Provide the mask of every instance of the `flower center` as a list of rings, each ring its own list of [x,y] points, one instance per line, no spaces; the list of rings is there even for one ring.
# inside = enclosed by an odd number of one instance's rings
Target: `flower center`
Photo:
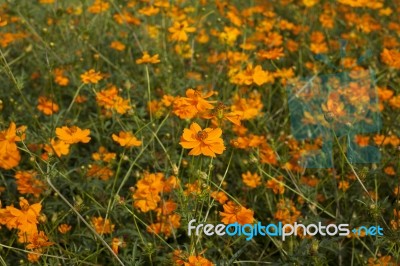
[[[207,138],[208,136],[207,132],[203,130],[198,132],[197,133],[197,139],[199,140],[203,140]]]

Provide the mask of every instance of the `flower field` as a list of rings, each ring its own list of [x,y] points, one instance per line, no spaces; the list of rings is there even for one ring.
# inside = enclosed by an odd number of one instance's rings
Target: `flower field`
[[[269,1],[187,0],[39,0],[25,1],[5,0],[0,3],[0,265],[337,265],[400,265],[400,0],[273,0]],[[283,225],[278,233],[267,228],[218,236],[218,228],[262,225]],[[330,233],[329,229],[344,224],[350,229],[346,234]],[[327,230],[312,234],[307,228],[320,224]]]

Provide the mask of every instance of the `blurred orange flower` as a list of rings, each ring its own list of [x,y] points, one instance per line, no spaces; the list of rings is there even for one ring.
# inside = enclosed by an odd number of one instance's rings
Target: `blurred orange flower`
[[[56,134],[58,138],[68,144],[72,144],[81,142],[83,143],[87,143],[89,142],[91,138],[89,137],[90,133],[90,129],[85,129],[83,130],[76,126],[66,127],[68,126],[64,126],[60,128],[56,128]]]
[[[26,126],[21,126],[17,128],[15,123],[11,122],[8,129],[0,131],[0,168],[6,169],[10,169],[18,165],[21,158],[20,153],[15,142],[20,141],[25,139],[25,134]]]
[[[118,51],[122,51],[125,50],[126,46],[121,42],[117,41],[113,41],[112,43],[111,41],[110,48],[111,48]]]
[[[36,197],[39,197],[42,192],[45,188],[45,185],[41,180],[37,179],[37,173],[34,171],[17,171],[14,176],[15,177],[18,191],[22,194],[32,194]]]
[[[88,9],[89,12],[94,14],[98,14],[104,12],[108,10],[111,4],[105,1],[99,0],[95,0],[95,1]]]
[[[170,39],[174,41],[185,42],[188,40],[188,36],[187,33],[195,32],[196,30],[197,29],[193,27],[189,27],[189,25],[187,21],[185,19],[185,21],[178,22],[180,21],[175,21],[173,25],[168,30],[171,34]]]
[[[91,221],[96,232],[100,234],[108,234],[112,233],[115,227],[115,225],[111,223],[111,220],[107,218],[107,219],[102,218],[104,217],[92,217]]]
[[[261,184],[261,177],[256,173],[252,174],[250,171],[246,171],[248,172],[242,174],[242,179],[244,184],[248,186],[248,187],[255,188]]]
[[[122,147],[132,147],[139,146],[143,143],[137,139],[131,132],[128,132],[120,131],[118,136],[114,134],[112,134],[112,138],[115,142],[119,143]]]
[[[214,264],[212,262],[201,256],[192,256],[194,255],[190,256],[189,255],[188,262],[184,262],[184,266],[213,266]]]
[[[147,51],[144,51],[143,54],[142,58],[136,60],[136,63],[139,64],[145,64],[149,63],[152,64],[156,64],[160,62],[158,53],[153,56],[150,56]]]
[[[71,230],[72,226],[67,224],[61,224],[58,226],[58,230],[61,234],[65,234]]]
[[[45,144],[44,149],[48,154],[53,154],[55,151],[55,154],[58,156],[56,157],[61,157],[61,155],[68,155],[69,153],[70,144],[63,142],[65,141],[59,140],[55,140],[54,138],[50,140],[50,146],[49,144]]]
[[[97,72],[93,69],[90,69],[90,70],[80,75],[81,79],[81,80],[84,84],[88,84],[93,83],[91,84],[96,84],[101,80],[103,79],[103,75],[99,72]]]
[[[228,203],[223,205],[224,212],[220,212],[220,214],[222,218],[221,222],[225,224],[231,224],[236,222],[242,225],[247,224],[251,224],[254,220],[254,211],[251,210],[237,204],[231,201],[228,201]]]
[[[46,115],[51,115],[54,113],[59,111],[59,106],[50,99],[46,97],[42,96],[40,96],[38,100],[38,102],[39,102],[37,107],[39,111],[43,112]]]
[[[37,203],[30,205],[26,199],[20,196],[20,210],[12,206],[8,206],[4,209],[0,209],[0,224],[6,225],[8,229],[19,229],[20,232],[27,233],[28,235],[34,232],[37,232],[38,217],[43,206],[39,203]]]

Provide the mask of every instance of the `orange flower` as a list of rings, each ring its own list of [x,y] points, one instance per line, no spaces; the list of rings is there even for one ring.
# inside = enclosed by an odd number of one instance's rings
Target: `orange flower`
[[[102,161],[108,163],[115,159],[116,157],[116,153],[109,153],[105,147],[101,146],[100,146],[98,150],[98,152],[92,154],[92,159],[96,161]]]
[[[242,179],[244,184],[248,186],[248,187],[255,188],[261,184],[261,177],[256,173],[253,174],[248,171],[247,172],[242,174]]]
[[[347,191],[349,189],[349,185],[350,186],[348,181],[342,180],[343,181],[339,181],[338,185],[338,189],[342,190],[343,191]]]
[[[278,59],[285,56],[284,55],[283,48],[281,47],[279,48],[274,48],[270,50],[266,51],[267,50],[260,50],[258,53],[258,57],[262,59],[267,59],[271,60]]]
[[[60,128],[56,128],[56,134],[58,138],[68,144],[72,144],[80,142],[84,143],[88,143],[89,142],[91,138],[89,137],[90,133],[90,129],[85,129],[83,130],[76,126],[69,127],[65,126],[64,126]]]
[[[224,120],[227,120],[238,126],[242,125],[241,124],[240,120],[243,115],[242,111],[229,112],[225,111],[229,108],[222,103],[218,103],[217,105],[209,114],[203,115],[203,118],[210,119],[212,119],[212,123],[215,125],[221,125]]]
[[[69,84],[69,80],[64,74],[64,70],[60,68],[56,68],[55,70],[54,68],[54,79],[55,83],[61,86],[67,86]]]
[[[327,113],[331,113],[336,117],[338,117],[346,115],[345,105],[344,104],[340,97],[339,93],[335,92],[333,92],[329,94],[328,99],[326,104],[322,104],[322,110]]]
[[[122,43],[118,41],[114,41],[110,44],[110,48],[115,49],[113,50],[121,51],[125,50],[126,46]]]
[[[386,101],[393,97],[394,91],[391,90],[384,87],[385,88],[379,87],[378,87],[377,91],[379,99],[383,101]]]
[[[211,194],[210,193],[211,197],[218,201],[221,204],[225,204],[226,201],[228,201],[228,198],[226,194],[222,191],[214,191]]]
[[[95,0],[95,1],[92,6],[89,7],[88,10],[90,13],[97,14],[107,11],[109,9],[110,5],[108,2],[100,0]]]
[[[35,171],[17,171],[14,176],[15,177],[18,191],[22,194],[32,194],[36,197],[37,197],[41,194],[45,187],[45,184],[41,181],[36,178],[37,174]]]
[[[177,97],[173,102],[173,113],[182,119],[190,119],[196,116],[198,112],[196,108],[189,103],[184,97]]]
[[[396,96],[389,100],[390,107],[391,105],[394,108],[400,109],[400,94]]]
[[[212,157],[216,157],[216,154],[222,154],[225,149],[223,141],[221,137],[222,131],[220,128],[210,129],[212,128],[205,128],[203,131],[197,123],[192,123],[189,129],[184,129],[180,144],[183,148],[188,149],[192,149],[188,154],[196,156],[201,154]]]
[[[50,242],[49,243],[48,238],[43,231],[38,231],[40,232],[35,232],[31,234],[28,234],[28,240],[29,244],[25,247],[28,249],[38,249],[44,247],[50,246],[54,244],[54,242]]]
[[[13,152],[6,153],[4,154],[0,153],[0,168],[6,169],[7,170],[16,167],[19,163],[21,158],[20,154],[18,150],[16,150]]]
[[[11,122],[9,128],[0,132],[0,168],[6,169],[10,169],[18,165],[21,158],[19,151],[15,142],[20,141],[25,139],[25,134],[26,126],[22,126],[18,128],[16,128],[15,122]]]
[[[224,212],[220,212],[220,215],[223,217],[221,221],[225,224],[231,224],[236,222],[242,225],[247,224],[251,224],[254,220],[254,211],[253,211],[237,204],[231,201],[228,201],[228,203],[223,205]]]
[[[114,134],[112,134],[112,139],[118,143],[123,147],[130,147],[139,146],[143,143],[137,139],[131,132],[128,132],[120,131],[118,136]]]
[[[274,218],[279,221],[280,221],[284,224],[292,224],[297,221],[301,214],[302,213],[295,208],[293,201],[285,199],[280,199],[278,203],[277,204],[277,210],[274,215]]]
[[[90,70],[80,75],[81,79],[81,81],[85,84],[90,84],[88,83],[96,84],[101,80],[103,79],[103,75],[99,72],[96,72],[94,69],[90,69]]]
[[[394,166],[387,166],[389,167],[385,167],[384,172],[388,175],[390,175],[395,176],[396,174],[396,172],[394,168],[392,167]]]
[[[393,50],[389,50],[385,48],[382,52],[381,54],[381,58],[384,63],[396,69],[400,69],[400,51],[392,49]]]
[[[58,226],[58,230],[61,234],[65,234],[70,231],[72,227],[70,226],[72,225],[65,224],[61,224]]]
[[[241,33],[242,32],[235,27],[224,27],[224,31],[220,33],[219,38],[219,40],[223,43],[228,44],[226,45],[232,46],[234,45],[238,37]]]
[[[12,152],[18,149],[16,145],[15,142],[20,141],[25,139],[25,135],[24,133],[26,129],[26,126],[21,126],[18,128],[16,128],[16,124],[13,122],[11,122],[8,129],[1,131],[0,132],[0,154],[2,153],[4,154],[8,152]]]
[[[284,184],[282,183],[283,177],[284,176],[280,176],[276,179],[271,179],[267,181],[266,186],[268,188],[272,189],[274,194],[283,194],[285,190]]]
[[[150,56],[147,51],[144,51],[143,54],[142,58],[136,60],[136,63],[139,64],[144,64],[148,63],[152,64],[156,64],[160,62],[158,53],[153,56]]]
[[[19,203],[21,209],[18,209],[12,206],[8,206],[4,209],[0,209],[0,224],[6,225],[10,229],[19,229],[21,232],[29,234],[37,232],[38,217],[40,213],[42,206],[40,203],[32,204],[34,205],[29,205],[28,201],[22,197],[20,199],[20,205]]]
[[[274,78],[273,74],[272,74],[266,70],[263,70],[261,65],[258,65],[254,68],[252,64],[248,64],[245,70],[241,71],[238,73],[232,76],[230,81],[235,84],[242,85],[250,85],[255,84],[259,86],[260,86],[266,83],[272,83],[274,82]]]
[[[188,40],[188,36],[187,33],[195,32],[196,30],[197,29],[193,27],[189,27],[189,25],[187,21],[186,20],[181,22],[177,21],[174,22],[173,26],[171,26],[168,30],[171,34],[170,39],[174,41],[182,42],[186,42]]]
[[[171,214],[173,215],[162,216],[162,221],[155,223],[151,224],[148,228],[147,226],[147,231],[151,233],[158,234],[162,233],[163,234],[167,237],[171,236],[172,233],[174,229],[176,229],[180,227],[180,215],[176,214]]]
[[[355,143],[356,143],[361,147],[365,147],[369,145],[369,143],[370,137],[368,136],[356,135],[354,139]]]
[[[94,165],[89,165],[89,169],[87,173],[86,174],[87,177],[93,177],[101,179],[106,181],[107,180],[114,175],[114,173],[109,167],[96,164],[92,164]]]
[[[188,261],[189,262],[184,262],[184,266],[213,266],[214,264],[212,262],[201,256],[189,256]]]
[[[208,109],[212,109],[215,107],[210,103],[214,103],[214,101],[209,101],[204,99],[211,97],[214,93],[213,91],[210,91],[205,94],[204,94],[200,91],[192,89],[191,90],[190,88],[186,90],[186,94],[187,98],[184,98],[188,103],[196,108],[198,112],[202,112],[208,110]]]
[[[65,141],[59,140],[55,140],[54,138],[50,140],[50,145],[48,144],[47,143],[44,147],[44,149],[47,153],[52,154],[55,152],[55,154],[58,156],[56,157],[61,157],[63,155],[68,155],[69,153],[70,144],[63,142]]]
[[[122,247],[126,247],[126,244],[122,239],[118,238],[113,238],[111,243],[111,247],[114,253],[117,254],[118,254],[119,250],[119,247],[124,248]]]
[[[91,221],[96,232],[100,234],[109,234],[113,232],[115,225],[111,223],[110,219],[105,219],[102,217],[92,217]]]
[[[388,256],[383,256],[379,258],[376,258],[372,257],[368,259],[368,266],[394,266],[397,264],[392,258],[390,255],[386,255]]]
[[[156,210],[158,202],[161,200],[160,194],[163,190],[165,180],[163,173],[158,173],[152,174],[145,172],[143,178],[137,182],[136,187],[137,189],[133,195],[134,203],[134,207],[139,209],[143,212],[147,212],[151,210]]]
[[[238,94],[234,95],[233,99],[234,103],[231,107],[232,112],[240,111],[243,115],[241,116],[241,120],[249,120],[254,118],[260,115],[262,110],[263,106],[261,99],[261,94],[257,92],[251,92],[249,98],[241,98]]]
[[[153,7],[155,6],[147,6],[149,7],[145,7],[138,10],[139,13],[144,15],[147,16],[152,16],[158,14],[160,9],[158,8]]]
[[[311,7],[318,3],[320,1],[318,0],[303,0],[303,4],[307,7]]]
[[[99,106],[103,107],[108,110],[109,109],[114,109],[117,113],[121,114],[125,114],[131,107],[130,106],[129,101],[124,99],[118,95],[118,91],[117,87],[112,85],[110,88],[101,91],[97,93],[96,94],[96,100]]]

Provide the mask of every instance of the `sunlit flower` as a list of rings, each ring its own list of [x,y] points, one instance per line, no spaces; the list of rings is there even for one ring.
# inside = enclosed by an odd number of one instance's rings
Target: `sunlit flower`
[[[189,256],[187,262],[184,262],[184,266],[213,266],[214,264],[212,262],[201,256]]]
[[[133,195],[134,203],[134,207],[139,209],[143,212],[147,212],[151,210],[156,210],[158,203],[161,199],[160,194],[163,190],[165,180],[163,173],[149,173],[145,172],[143,178],[137,182],[136,187],[137,189]]]
[[[104,166],[97,164],[92,164],[94,165],[89,165],[88,170],[86,174],[87,177],[96,178],[98,178],[105,181],[111,178],[114,174],[114,173],[108,166]]]
[[[221,222],[225,224],[229,224],[236,223],[236,222],[242,225],[247,224],[251,224],[254,220],[254,211],[251,210],[237,204],[231,201],[227,202],[229,203],[223,205],[224,212],[220,212],[220,214],[222,218]]]
[[[55,153],[58,157],[61,157],[63,155],[68,155],[69,153],[70,144],[67,143],[61,140],[55,140],[54,138],[50,140],[50,144],[51,145],[47,144],[44,146],[44,150],[48,153],[51,154]]]
[[[267,188],[272,189],[274,194],[283,194],[285,190],[285,187],[283,183],[283,176],[279,176],[279,177],[275,179],[271,179],[267,181],[266,186]]]
[[[122,42],[117,41],[113,41],[112,43],[111,41],[110,48],[111,48],[118,51],[124,51],[126,47]]]
[[[111,4],[106,1],[98,0],[95,0],[93,4],[88,9],[89,12],[95,14],[101,13],[107,11],[109,9],[110,5]]]
[[[168,30],[171,34],[171,40],[176,41],[180,41],[185,42],[188,40],[188,36],[187,33],[195,32],[196,30],[196,28],[192,27],[191,28],[186,20],[185,21],[178,22],[180,21],[175,21],[173,24]]]
[[[92,217],[91,220],[93,226],[97,233],[102,234],[109,234],[113,232],[115,227],[115,225],[111,223],[111,220],[107,218],[108,219],[104,219],[103,217]]]
[[[225,204],[228,199],[227,195],[222,191],[214,191],[209,195],[216,200],[221,204]]]
[[[205,128],[203,131],[197,123],[192,123],[189,129],[184,129],[180,144],[183,148],[192,150],[188,154],[196,156],[202,154],[206,156],[214,157],[218,154],[222,154],[225,149],[223,141],[221,137],[223,131],[219,128],[212,129],[210,128]]]
[[[136,63],[139,64],[145,64],[149,63],[152,64],[156,64],[160,62],[158,53],[152,56],[149,55],[147,51],[144,51],[143,54],[142,58],[136,60]]]
[[[43,96],[40,96],[38,100],[38,102],[39,102],[37,107],[39,111],[43,112],[46,115],[51,115],[54,113],[59,111],[59,106],[50,99],[47,98]]]
[[[12,206],[8,206],[4,209],[0,209],[0,224],[6,225],[10,229],[19,229],[23,233],[27,233],[28,235],[37,231],[38,217],[43,206],[39,203],[37,203],[30,205],[25,198],[21,197],[19,205],[20,205],[20,210]]]
[[[249,187],[254,188],[260,185],[261,183],[261,177],[256,173],[252,174],[250,171],[246,171],[248,172],[242,174],[242,177],[243,183]]]
[[[37,173],[34,171],[17,171],[14,176],[15,177],[18,191],[22,194],[33,194],[36,198],[37,196],[38,198],[45,188],[45,185],[41,180],[37,179]]]
[[[69,80],[68,77],[65,76],[65,72],[64,70],[60,68],[55,68],[53,72],[54,76],[54,82],[59,85],[62,86],[67,86],[69,84]]]
[[[141,145],[143,143],[137,139],[131,132],[128,132],[120,131],[118,136],[114,134],[112,134],[112,139],[118,143],[123,147],[136,147]]]
[[[72,229],[72,226],[67,224],[60,224],[58,227],[58,231],[62,234],[66,234],[68,232]]]
[[[339,181],[338,185],[338,189],[343,190],[341,191],[346,191],[348,190],[350,186],[349,182],[345,180],[340,180],[342,181]]]
[[[81,142],[83,143],[87,143],[89,142],[91,138],[89,137],[90,133],[90,129],[85,129],[83,130],[76,126],[66,127],[68,126],[64,126],[60,128],[56,128],[56,134],[59,139],[63,141],[67,144],[72,144]]]
[[[84,84],[88,84],[93,83],[91,84],[96,84],[101,80],[103,79],[103,75],[99,72],[97,72],[93,69],[90,69],[90,70],[80,75],[81,79],[81,80]]]
[[[120,238],[115,238],[115,236],[112,240],[111,245],[111,247],[114,253],[117,254],[119,253],[119,248],[123,248],[126,247],[126,243]]]

